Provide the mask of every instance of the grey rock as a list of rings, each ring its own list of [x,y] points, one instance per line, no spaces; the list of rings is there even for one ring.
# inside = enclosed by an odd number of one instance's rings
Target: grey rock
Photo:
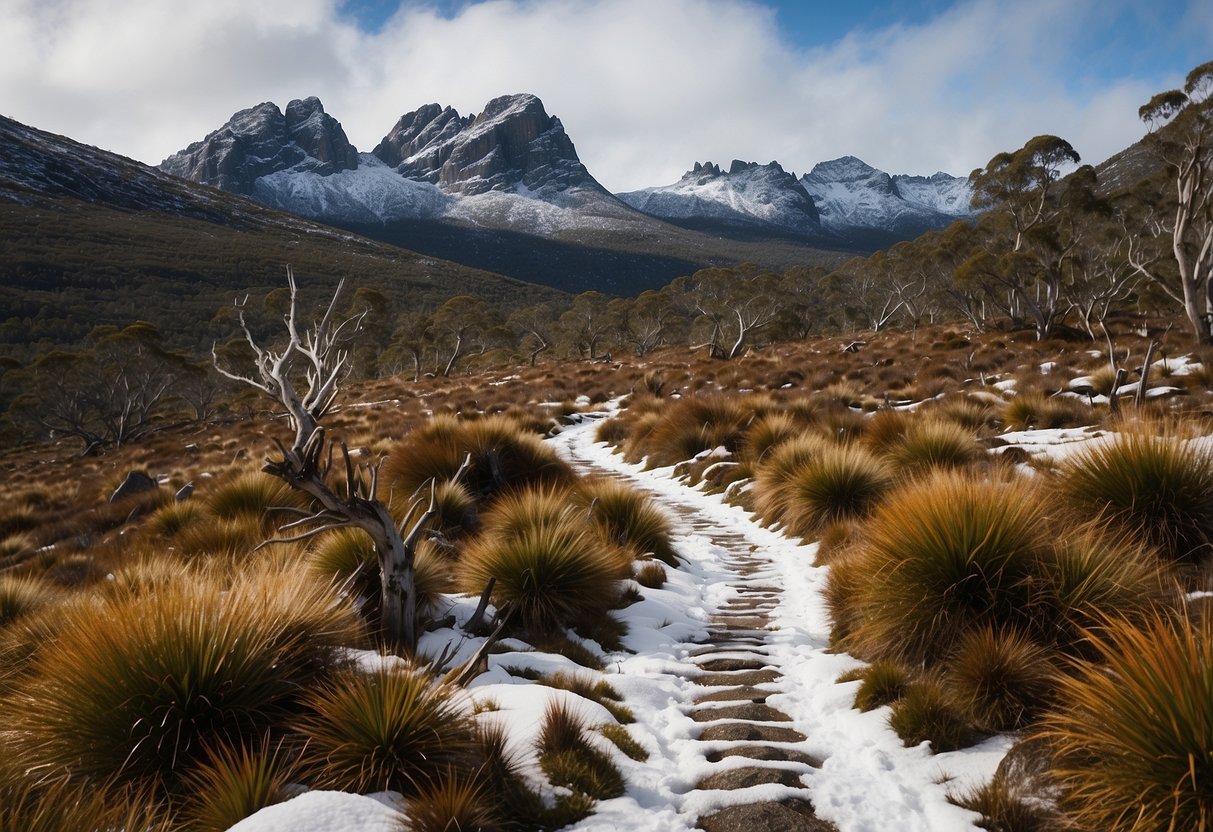
[[[748,788],[759,785],[777,784],[793,788],[803,788],[799,773],[791,770],[754,766],[744,766],[715,773],[703,779],[696,785],[696,789],[713,790],[734,790]]]
[[[145,472],[134,470],[129,472],[125,479],[114,491],[109,498],[109,503],[114,503],[131,496],[141,493],[158,489],[158,483]]]
[[[817,817],[810,802],[799,800],[788,800],[780,802],[759,803],[730,807],[699,819],[699,828],[709,832],[837,832],[834,825]]]

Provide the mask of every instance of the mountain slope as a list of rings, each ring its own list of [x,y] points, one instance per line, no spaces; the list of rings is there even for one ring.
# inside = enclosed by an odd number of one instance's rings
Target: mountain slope
[[[505,307],[557,297],[553,291],[387,245],[272,210],[256,202],[172,176],[129,159],[0,118],[0,356],[25,357],[40,349],[78,344],[96,324],[124,325],[140,318],[156,324],[173,345],[205,349],[214,338],[231,336],[228,325],[205,325],[238,294],[259,295],[283,285],[286,265],[292,265],[305,286],[330,293],[339,278],[376,290],[399,309],[433,305],[457,293],[475,294]]]

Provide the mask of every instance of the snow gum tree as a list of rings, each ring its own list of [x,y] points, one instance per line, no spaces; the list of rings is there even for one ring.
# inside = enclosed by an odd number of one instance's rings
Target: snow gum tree
[[[340,465],[334,466],[334,447],[328,442],[321,421],[332,409],[349,370],[351,338],[359,330],[366,313],[339,320],[335,312],[341,288],[340,284],[322,317],[305,330],[299,322],[297,285],[288,268],[289,299],[284,318],[287,335],[285,346],[265,346],[255,338],[245,317],[243,303],[236,303],[237,319],[253,357],[251,370],[244,372],[227,367],[215,349],[212,353],[214,368],[225,377],[251,387],[278,403],[286,412],[295,436],[289,448],[278,440],[279,458],[268,458],[262,470],[310,496],[318,508],[295,511],[300,517],[283,528],[293,535],[274,542],[297,542],[337,528],[359,528],[373,540],[380,571],[383,639],[395,649],[410,652],[416,644],[418,626],[414,570],[416,548],[423,530],[436,509],[433,484],[428,495],[415,494],[399,526],[377,494],[378,465],[355,466],[346,447],[342,443]]]
[[[1183,90],[1172,90],[1159,93],[1139,109],[1139,116],[1151,128],[1151,137],[1168,167],[1176,201],[1173,221],[1160,223],[1159,232],[1170,235],[1172,251],[1178,271],[1178,288],[1144,260],[1136,260],[1135,265],[1146,278],[1158,285],[1174,300],[1182,305],[1187,323],[1194,337],[1202,343],[1213,343],[1213,300],[1209,283],[1213,280],[1213,124],[1213,60],[1198,66],[1189,73]]]

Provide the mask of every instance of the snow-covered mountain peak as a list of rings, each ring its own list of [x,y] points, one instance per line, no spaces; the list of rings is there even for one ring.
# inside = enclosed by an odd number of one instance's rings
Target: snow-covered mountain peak
[[[696,163],[679,181],[668,186],[652,188],[616,195],[623,201],[637,209],[664,219],[680,222],[710,222],[744,226],[772,226],[782,232],[810,235],[819,232],[817,212],[812,200],[798,184],[796,178],[775,161],[765,165],[734,159],[726,173],[713,162]]]

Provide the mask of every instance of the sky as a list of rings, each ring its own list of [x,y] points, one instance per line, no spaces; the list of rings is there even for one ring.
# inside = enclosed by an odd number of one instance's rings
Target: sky
[[[317,95],[360,150],[370,151],[402,115],[432,101],[474,115],[496,95],[532,92],[561,120],[591,174],[614,192],[674,182],[697,161],[775,161],[800,174],[819,162],[851,154],[889,173],[966,175],[1001,151],[1015,149],[1044,132],[1068,139],[1086,162],[1097,163],[1142,136],[1136,109],[1156,92],[1181,86],[1188,69],[1213,58],[1213,4],[1205,0],[802,0],[258,0],[210,0],[183,4],[165,0],[0,0],[0,114],[152,164],[216,129],[241,108]]]

